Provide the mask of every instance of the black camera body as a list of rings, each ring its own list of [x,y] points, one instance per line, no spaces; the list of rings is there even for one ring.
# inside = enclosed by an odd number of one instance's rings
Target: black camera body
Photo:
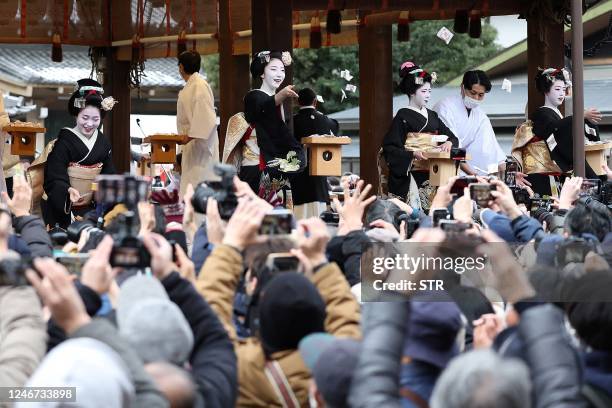
[[[543,210],[546,212],[553,212],[553,206],[554,202],[551,198],[543,197],[536,196],[530,199],[529,203],[529,207],[530,213],[535,212],[539,210]]]
[[[151,189],[149,180],[143,177],[126,174],[124,175],[101,175],[96,178],[97,187],[96,196],[96,201],[111,207],[117,203],[122,203],[130,210],[135,210],[139,202],[144,201],[148,201]]]
[[[516,186],[511,186],[510,188],[512,192],[513,196],[514,199],[517,204],[523,204],[527,207],[530,208],[531,204],[531,199],[528,191],[524,188]]]
[[[200,183],[195,190],[191,202],[195,211],[202,214],[206,214],[207,199],[212,198],[217,201],[221,218],[227,221],[234,212],[238,203],[234,188],[233,179],[236,174],[236,168],[230,165],[214,164],[214,172],[221,177],[221,181],[212,181]]]
[[[450,153],[450,158],[454,160],[465,160],[467,153],[466,155],[466,150],[467,149],[463,148],[452,147]]]
[[[113,235],[114,243],[110,258],[110,263],[112,267],[121,267],[131,269],[143,269],[150,266],[151,261],[151,257],[149,252],[144,245],[135,228],[134,223],[136,215],[133,211],[129,211],[124,214],[120,215],[120,219],[118,224],[120,227],[119,231]]]

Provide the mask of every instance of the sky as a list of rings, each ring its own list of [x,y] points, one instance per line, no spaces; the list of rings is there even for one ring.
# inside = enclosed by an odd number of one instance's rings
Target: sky
[[[505,48],[513,45],[523,40],[527,37],[527,23],[525,19],[518,19],[517,15],[512,16],[495,16],[491,17],[491,24],[498,30],[498,37],[496,42]]]

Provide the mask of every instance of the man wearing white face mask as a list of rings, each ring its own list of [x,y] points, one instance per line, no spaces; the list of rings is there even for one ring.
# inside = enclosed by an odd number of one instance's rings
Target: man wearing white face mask
[[[506,157],[497,140],[490,121],[486,114],[480,107],[486,95],[491,89],[491,83],[483,70],[466,71],[463,78],[460,95],[450,96],[441,100],[433,107],[442,120],[453,132],[459,139],[460,147],[465,149],[470,158],[461,168],[466,173],[470,175],[485,175],[503,171],[505,167],[505,161]]]

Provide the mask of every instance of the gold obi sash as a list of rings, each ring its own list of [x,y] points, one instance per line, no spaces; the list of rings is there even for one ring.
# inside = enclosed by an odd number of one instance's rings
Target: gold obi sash
[[[556,163],[552,159],[545,141],[541,140],[534,141],[533,129],[533,125],[531,121],[526,121],[516,130],[512,148],[512,156],[516,159],[520,166],[523,173],[528,174],[548,174],[550,175],[563,173]]]
[[[93,165],[82,165],[73,162],[68,165],[67,171],[69,178],[71,187],[72,187],[79,191],[82,198],[78,207],[86,206],[90,204],[93,198],[92,184],[96,177],[101,174],[103,163],[97,163]]]
[[[435,148],[438,146],[436,142],[433,141],[433,134],[428,133],[414,132],[409,132],[406,136],[405,149],[409,151],[415,152],[419,151],[424,152]],[[429,166],[427,160],[413,160],[411,171],[429,171]]]
[[[243,161],[247,161],[252,162],[259,163],[259,153],[254,152],[249,146],[246,142],[253,142],[257,147],[257,141],[256,130],[253,128],[249,136],[245,142],[242,149]]]

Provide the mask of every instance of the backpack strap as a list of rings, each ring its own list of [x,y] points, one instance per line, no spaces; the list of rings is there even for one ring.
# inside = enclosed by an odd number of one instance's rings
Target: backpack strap
[[[265,368],[265,374],[272,385],[276,394],[284,408],[299,408],[299,403],[293,391],[290,386],[286,377],[280,365],[277,361],[267,361]]]

